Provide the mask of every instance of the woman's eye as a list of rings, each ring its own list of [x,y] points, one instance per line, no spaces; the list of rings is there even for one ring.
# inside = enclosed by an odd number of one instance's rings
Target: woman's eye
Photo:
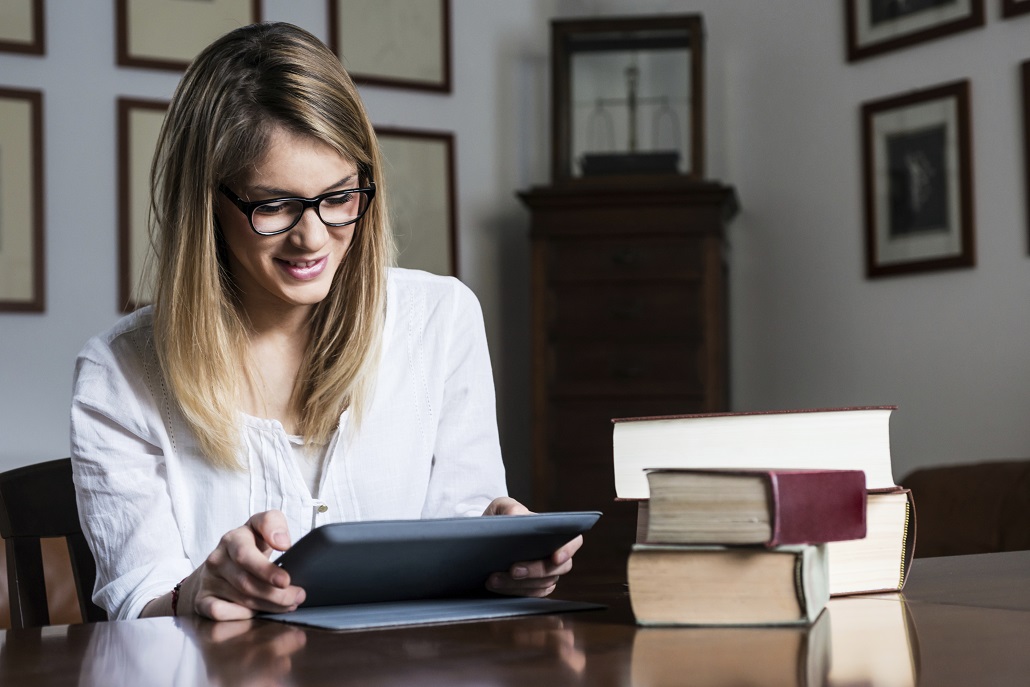
[[[270,216],[284,213],[289,211],[290,203],[286,202],[276,202],[272,203],[268,203],[258,206],[253,213],[266,216]]]
[[[354,199],[354,194],[350,193],[340,194],[341,195],[331,196],[324,199],[323,203],[330,207],[339,207],[349,205]]]

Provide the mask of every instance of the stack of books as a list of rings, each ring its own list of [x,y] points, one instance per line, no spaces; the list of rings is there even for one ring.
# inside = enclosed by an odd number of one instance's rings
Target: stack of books
[[[860,539],[866,535],[865,474],[855,470],[735,470],[667,468],[646,471],[650,494],[649,518],[643,542],[633,545],[627,568],[630,601],[638,623],[645,625],[771,625],[812,624],[830,599],[827,542]]]
[[[866,534],[865,538],[827,543],[830,595],[839,595],[902,590],[913,554],[915,539],[915,512],[911,491],[893,482],[889,436],[889,420],[894,406],[879,406],[792,411],[706,414],[614,419],[613,448],[616,497],[638,503],[637,543],[647,543],[652,506],[647,470],[657,468],[859,470],[865,473]]]

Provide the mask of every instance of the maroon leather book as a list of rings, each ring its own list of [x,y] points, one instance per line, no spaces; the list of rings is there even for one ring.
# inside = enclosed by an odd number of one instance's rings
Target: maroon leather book
[[[862,539],[866,536],[866,481],[862,470],[782,469],[690,469],[669,468],[646,471],[651,491],[646,538],[651,543],[712,544],[720,545],[761,544],[769,547]]]

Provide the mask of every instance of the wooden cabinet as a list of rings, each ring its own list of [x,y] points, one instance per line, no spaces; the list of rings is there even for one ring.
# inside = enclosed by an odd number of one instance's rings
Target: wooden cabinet
[[[534,499],[537,510],[597,509],[605,513],[576,559],[577,569],[616,577],[625,575],[625,557],[635,533],[636,503],[615,502],[612,462],[612,417],[719,411],[728,409],[727,300],[724,227],[737,207],[733,189],[714,182],[692,182],[675,178],[643,188],[628,188],[604,182],[536,188],[519,195],[531,211],[532,281]]]

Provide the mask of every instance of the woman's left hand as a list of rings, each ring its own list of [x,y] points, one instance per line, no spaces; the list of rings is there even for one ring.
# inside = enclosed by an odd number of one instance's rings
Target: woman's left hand
[[[487,588],[497,593],[517,596],[544,597],[553,592],[561,575],[568,573],[572,568],[572,559],[583,543],[583,535],[579,535],[553,553],[549,558],[541,560],[515,563],[508,571],[495,573],[487,580]],[[509,497],[500,497],[493,500],[484,511],[483,516],[502,515],[524,515],[532,512],[521,503]]]

